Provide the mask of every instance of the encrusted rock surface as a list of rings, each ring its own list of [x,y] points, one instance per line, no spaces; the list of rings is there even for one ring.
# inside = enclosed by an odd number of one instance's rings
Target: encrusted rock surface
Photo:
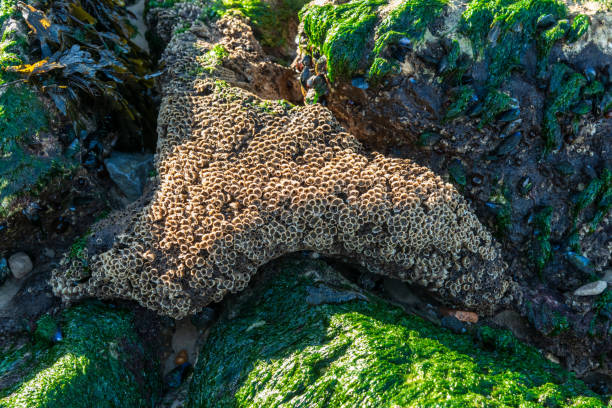
[[[212,301],[220,301],[226,294],[243,290],[259,266],[281,255],[306,249],[332,256],[344,257],[375,272],[422,285],[446,303],[489,313],[498,306],[520,300],[520,293],[506,272],[497,245],[458,192],[430,171],[408,160],[388,158],[378,153],[366,153],[356,139],[345,131],[324,106],[293,107],[285,101],[263,100],[258,95],[276,99],[292,92],[282,80],[262,82],[261,73],[285,72],[283,68],[265,60],[247,25],[237,19],[225,18],[214,24],[195,26],[188,32],[174,36],[163,57],[167,67],[159,123],[156,167],[159,182],[152,193],[125,213],[113,216],[98,225],[89,238],[88,250],[78,260],[68,254],[50,281],[56,294],[67,300],[89,296],[132,299],[153,310],[178,318],[197,312]]]
[[[581,4],[559,0],[510,1],[505,3],[484,1],[455,1],[373,2],[354,0],[346,2],[311,2],[301,11],[302,35],[295,66],[302,70],[305,98],[315,89],[313,78],[325,77],[328,83],[319,98],[348,130],[367,146],[414,160],[453,182],[472,203],[480,219],[494,229],[508,259],[513,259],[519,277],[545,276],[550,286],[565,292],[584,282],[586,278],[563,255],[568,251],[583,253],[598,271],[610,264],[612,225],[609,205],[598,208],[597,202],[611,193],[610,187],[599,191],[596,199],[577,212],[574,199],[593,181],[602,178],[606,168],[612,170],[612,152],[608,138],[612,131],[612,41],[610,35],[612,11],[604,1]],[[544,238],[531,221],[542,207],[552,207],[551,232]],[[553,250],[545,249],[551,241]]]

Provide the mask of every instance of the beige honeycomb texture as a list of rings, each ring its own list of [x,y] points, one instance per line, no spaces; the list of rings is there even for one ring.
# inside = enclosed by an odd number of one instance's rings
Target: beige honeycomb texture
[[[168,70],[164,80],[164,97],[158,123],[157,183],[148,198],[96,226],[88,250],[79,260],[67,256],[50,280],[55,293],[66,300],[88,297],[131,299],[162,314],[180,319],[243,289],[261,265],[284,254],[310,249],[325,255],[341,257],[377,273],[421,285],[445,303],[487,313],[516,296],[515,284],[508,276],[497,245],[455,188],[427,169],[409,161],[366,152],[360,143],[343,129],[328,110],[320,105],[295,107],[283,102],[264,100],[249,91],[217,79],[216,71],[192,74],[196,59],[212,47],[215,36],[230,52],[219,72],[250,66],[265,71],[263,58],[247,58],[249,52],[259,53],[248,26],[236,19],[224,19],[214,28],[218,34],[213,35],[210,28],[196,28],[171,41],[164,57]],[[253,89],[246,81],[239,81],[244,88]],[[245,77],[243,72],[236,72],[234,78]]]

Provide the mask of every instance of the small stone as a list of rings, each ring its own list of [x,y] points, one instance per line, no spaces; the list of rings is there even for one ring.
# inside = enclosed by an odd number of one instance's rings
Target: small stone
[[[0,285],[4,284],[4,283],[8,278],[10,275],[10,270],[8,266],[7,260],[5,258],[1,258],[0,261]]]
[[[174,361],[175,365],[179,366],[187,362],[188,362],[188,354],[186,350],[185,349],[181,349],[177,354]]]
[[[27,254],[23,252],[19,252],[14,254],[9,258],[8,263],[10,269],[13,275],[17,279],[21,279],[31,272],[33,268],[32,262],[30,258]]]
[[[610,269],[606,271],[602,279],[601,280],[606,282],[609,284],[607,285],[612,285],[612,269]]]
[[[608,282],[601,280],[597,280],[599,281],[592,282],[584,285],[574,291],[574,295],[579,296],[595,296],[600,294],[607,288]]]
[[[450,316],[444,316],[441,320],[441,325],[455,333],[460,334],[465,333],[466,331],[465,325],[459,320],[456,317],[448,315]]]
[[[443,316],[452,316],[459,320],[459,321],[473,323],[478,323],[478,316],[476,313],[467,311],[456,310],[441,308],[440,311]]]
[[[142,193],[149,173],[153,168],[153,154],[138,154],[114,152],[104,163],[110,177],[117,186],[126,197],[131,200],[136,200]]]
[[[361,77],[356,77],[351,80],[352,87],[353,86],[360,89],[364,89],[364,90],[369,88],[369,86],[365,78]]]
[[[43,255],[48,258],[52,258],[55,257],[55,252],[53,249],[49,248],[44,248],[43,251]]]

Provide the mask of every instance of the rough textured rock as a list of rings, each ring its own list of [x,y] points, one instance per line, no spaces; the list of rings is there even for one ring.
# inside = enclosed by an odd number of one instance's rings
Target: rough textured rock
[[[46,314],[38,320],[36,330],[32,340],[23,344],[4,343],[0,351],[0,406],[7,408],[33,408],[120,407],[149,407],[155,401],[159,381],[143,347],[133,330],[130,313],[93,302],[68,309],[55,319]]]
[[[89,247],[80,260],[67,255],[50,280],[56,294],[67,300],[89,296],[132,299],[153,310],[178,318],[200,311],[206,305],[245,288],[259,266],[286,253],[311,249],[326,255],[346,257],[374,272],[421,284],[444,302],[489,313],[498,306],[516,301],[520,293],[507,275],[496,244],[489,233],[479,222],[458,192],[431,172],[407,160],[389,158],[377,153],[366,153],[358,141],[340,127],[328,110],[320,106],[292,107],[288,102],[264,100],[238,86],[250,88],[247,73],[283,71],[263,58],[249,28],[241,20],[225,18],[210,26],[195,27],[189,32],[175,36],[167,48],[164,60],[168,67],[159,122],[159,140],[155,163],[159,181],[146,206],[136,206],[101,222],[89,238]],[[252,90],[273,99],[288,91],[284,83],[255,81]],[[226,57],[210,68],[210,51],[216,52],[224,46]],[[204,61],[206,69],[198,68],[198,61]]]
[[[153,169],[153,154],[147,154],[113,152],[109,158],[104,161],[105,166],[111,178],[128,199],[133,200],[137,199],[142,195],[147,178]]]
[[[546,359],[536,350],[521,343],[506,331],[498,331],[482,325],[472,334],[454,334],[370,296],[358,300],[313,306],[308,304],[309,288],[313,286],[339,291],[359,291],[323,262],[282,260],[265,267],[255,286],[247,290],[232,306],[231,317],[225,316],[213,327],[196,365],[186,406],[190,408],[219,407],[256,407],[457,406],[573,406],[604,407],[605,403],[574,377]]]
[[[295,65],[309,78],[326,77],[328,89],[320,97],[344,126],[367,146],[412,159],[453,182],[474,205],[479,218],[491,226],[503,244],[506,259],[514,259],[518,277],[533,278],[539,274],[562,293],[584,283],[585,277],[564,255],[570,250],[588,257],[596,270],[605,269],[610,262],[612,227],[609,204],[596,204],[612,193],[609,187],[599,190],[584,208],[577,210],[574,202],[593,180],[602,179],[612,165],[609,137],[612,132],[612,51],[610,39],[612,12],[604,3],[573,4],[560,1],[454,1],[374,2],[355,0],[344,2],[312,2],[301,11],[302,37]],[[543,207],[551,207],[550,234],[539,234],[533,220]],[[310,80],[304,80],[304,93],[313,91]]]
[[[14,254],[9,257],[8,261],[8,265],[13,275],[17,279],[21,279],[28,275],[32,271],[33,267],[32,262],[30,258],[27,254],[23,252],[19,252]]]

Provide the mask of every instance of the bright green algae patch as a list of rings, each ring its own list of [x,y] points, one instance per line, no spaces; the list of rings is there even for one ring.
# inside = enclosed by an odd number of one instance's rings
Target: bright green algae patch
[[[306,300],[320,284],[314,277],[313,270],[323,271],[327,267],[323,262],[309,261],[280,263],[279,273],[257,288],[251,298],[234,313],[238,317],[222,320],[214,327],[200,355],[191,386],[188,407],[395,407],[463,407],[470,406],[505,407],[604,407],[603,402],[570,374],[542,357],[536,350],[520,343],[507,332],[482,327],[475,336],[454,334],[377,299],[348,301],[344,303],[309,305]]]
[[[128,312],[107,307],[99,303],[90,303],[65,310],[56,323],[50,316],[43,316],[39,321],[33,340],[23,347],[0,351],[0,384],[3,377],[17,374],[20,382],[0,391],[0,408],[40,408],[143,407],[151,407],[157,384],[156,375],[144,369],[145,352],[132,327],[132,315]],[[52,342],[56,326],[61,327],[63,338],[60,342]]]
[[[404,38],[414,41],[422,40],[428,25],[442,12],[445,2],[441,0],[412,0],[399,2],[382,20],[380,13],[388,4],[388,0],[354,0],[341,4],[327,4],[323,5],[309,4],[300,11],[300,19],[304,25],[304,31],[308,38],[311,46],[327,57],[328,77],[332,81],[338,78],[350,78],[355,75],[367,73],[369,79],[378,80],[393,69],[393,61],[385,56],[385,52],[389,46]]]

